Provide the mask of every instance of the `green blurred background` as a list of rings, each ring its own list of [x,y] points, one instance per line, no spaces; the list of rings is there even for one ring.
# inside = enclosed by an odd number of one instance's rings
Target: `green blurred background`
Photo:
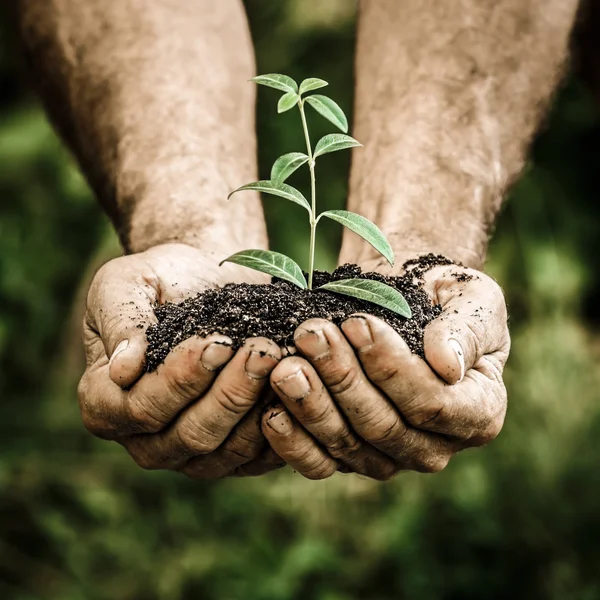
[[[50,129],[30,88],[18,54],[14,27],[6,15],[0,24],[0,599],[105,600],[340,600],[529,598],[590,600],[600,598],[600,248],[599,223],[600,112],[585,85],[573,75],[558,97],[548,125],[535,144],[530,164],[504,210],[493,242],[488,269],[505,287],[510,308],[513,350],[506,374],[510,404],[505,430],[489,448],[463,452],[439,475],[404,474],[384,485],[345,475],[315,484],[285,470],[259,479],[196,483],[173,474],[139,470],[119,446],[96,440],[80,425],[75,389],[82,367],[77,314],[93,266],[119,252],[115,238],[68,155]],[[255,39],[259,71],[325,77],[345,110],[351,111],[355,3],[345,0],[311,2],[310,12],[302,0],[272,2],[246,1]],[[276,155],[301,147],[301,134],[292,116],[274,117],[274,97],[261,91],[259,99],[260,169],[264,176]],[[302,261],[304,231],[291,228],[282,204],[268,203],[266,208],[276,250],[284,248]],[[320,183],[325,206],[343,206],[349,158],[333,155]],[[336,227],[321,241],[320,266],[332,265],[340,235]]]

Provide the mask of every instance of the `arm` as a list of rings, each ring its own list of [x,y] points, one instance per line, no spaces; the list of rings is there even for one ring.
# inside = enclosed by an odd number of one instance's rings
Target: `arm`
[[[420,252],[438,252],[474,268],[483,267],[490,232],[504,196],[523,168],[529,147],[567,65],[570,36],[579,2],[575,0],[468,0],[450,11],[447,3],[437,0],[428,3],[425,15],[423,5],[416,0],[372,2],[362,1],[358,41],[355,135],[366,147],[353,156],[349,208],[377,221],[401,258]],[[372,257],[366,245],[359,245],[351,233],[344,238],[341,260],[364,261]]]
[[[245,83],[254,73],[253,51],[241,3],[235,0],[214,3],[207,0],[20,0],[22,35],[29,61],[48,112],[80,164],[100,202],[111,217],[126,251],[139,252],[157,245],[173,241],[218,249],[224,239],[228,248],[267,245],[262,207],[257,195],[235,208],[237,219],[225,196],[241,181],[255,178],[254,87]]]
[[[233,208],[225,200],[229,190],[255,176],[253,86],[243,83],[253,75],[253,53],[241,1],[224,0],[20,0],[20,14],[23,42],[48,112],[78,160],[96,194],[115,225],[128,255],[110,262],[97,273],[88,294],[84,333],[87,367],[78,389],[84,424],[96,435],[121,442],[143,467],[177,469],[198,477],[221,476],[259,455],[264,444],[255,403],[268,381],[268,374],[279,359],[279,349],[266,339],[251,340],[234,355],[230,340],[221,336],[191,339],[180,345],[155,373],[144,374],[145,325],[154,319],[152,303],[178,300],[208,287],[240,279],[236,269],[217,269],[218,261],[244,247],[267,247],[265,224],[258,195]]]
[[[538,128],[565,67],[578,0],[466,0],[458,4],[437,0],[362,0],[358,36],[355,136],[366,146],[353,155],[349,208],[375,221],[392,242],[400,269],[405,259],[426,252],[440,253],[466,265],[465,269],[438,267],[427,273],[425,285],[433,300],[441,304],[444,312],[425,329],[425,361],[416,356],[390,327],[367,314],[346,320],[341,331],[324,320],[305,323],[296,331],[296,343],[304,358],[283,359],[271,376],[282,404],[265,417],[263,428],[276,452],[308,477],[326,477],[339,468],[384,479],[401,469],[440,471],[457,450],[486,443],[501,431],[506,408],[506,392],[501,377],[510,347],[504,298],[497,284],[478,270],[483,267],[490,230],[508,188],[523,167],[530,141]],[[384,262],[354,234],[345,231],[340,262],[356,262],[369,270],[385,270]],[[460,283],[453,274],[462,269],[472,280]]]

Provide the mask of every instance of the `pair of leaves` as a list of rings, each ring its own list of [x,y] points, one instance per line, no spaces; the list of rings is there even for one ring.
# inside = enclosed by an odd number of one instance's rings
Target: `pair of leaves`
[[[400,292],[388,285],[375,281],[363,279],[348,279],[331,282],[317,289],[327,291],[360,299],[386,308],[406,318],[411,318],[412,314],[408,304]],[[297,263],[285,255],[271,251],[255,249],[239,252],[225,259],[221,264],[228,262],[251,268],[290,282],[302,289],[307,289],[307,283],[302,271]]]
[[[250,81],[285,92],[278,102],[278,112],[282,113],[291,109],[300,101],[303,94],[327,86],[327,82],[318,78],[310,78],[303,81],[299,87],[295,80],[285,75],[279,74],[267,74],[256,76]],[[318,94],[306,97],[305,101],[324,117],[346,134],[348,131],[348,121],[341,107],[329,97]]]
[[[305,93],[311,91],[327,86],[328,82],[319,78],[310,78],[303,80],[299,87],[295,80],[283,74],[267,74],[257,76],[251,79],[255,83],[276,89],[288,93],[295,93],[301,96]]]
[[[363,238],[377,250],[393,266],[394,260],[392,248],[379,228],[367,218],[352,212],[344,210],[330,210],[320,214],[316,222],[325,217],[338,222]],[[230,196],[236,192],[253,190],[281,197],[304,207],[312,215],[311,206],[301,192],[295,188],[286,184],[275,185],[272,181],[264,180],[245,185],[231,193]]]
[[[271,181],[276,185],[280,185],[299,168],[310,160],[309,156],[304,153],[298,152],[294,152],[283,155],[276,160],[271,170]],[[363,146],[358,141],[349,136],[341,134],[329,134],[320,139],[315,148],[313,159],[321,155],[349,148]]]

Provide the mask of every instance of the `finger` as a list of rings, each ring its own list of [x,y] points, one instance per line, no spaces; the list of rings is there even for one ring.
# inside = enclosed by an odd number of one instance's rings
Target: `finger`
[[[147,374],[128,392],[123,390],[110,379],[107,364],[89,367],[80,381],[78,392],[83,421],[86,428],[97,436],[112,439],[143,432],[150,433],[164,429],[182,409],[204,392],[215,378],[219,367],[229,360],[233,353],[229,338],[216,334],[205,338],[193,337],[183,342],[170,352],[165,361],[155,373]]]
[[[494,365],[493,361],[487,359],[480,364],[480,370],[469,370],[462,383],[451,386],[439,379],[426,362],[412,352],[398,334],[387,323],[368,315],[355,315],[342,324],[343,332],[357,352],[360,361],[367,376],[392,401],[406,421],[413,426],[465,440],[476,438],[489,438],[497,433],[499,416],[505,413],[506,396],[500,372]]]
[[[142,261],[116,259],[104,265],[95,276],[87,296],[85,321],[86,339],[91,338],[91,332],[96,332],[101,338],[106,355],[109,359],[109,373],[112,380],[122,387],[129,387],[143,374],[147,344],[145,332],[150,323],[156,322],[152,305],[158,300],[158,280],[153,271]]]
[[[424,347],[426,360],[436,372],[447,382],[453,384],[462,380],[466,372],[474,366],[481,357],[487,354],[498,353],[498,360],[505,362],[508,355],[509,345],[506,304],[501,290],[497,283],[483,274],[469,274],[468,270],[448,269],[434,281],[435,294],[443,309],[443,313],[426,327],[424,337]]]
[[[204,394],[218,375],[219,369],[229,361],[234,354],[231,338],[218,334],[213,334],[205,338],[194,336],[185,340],[170,351],[165,360],[154,373],[146,373],[130,391],[127,409],[132,432],[157,432],[165,428],[184,408]]]
[[[403,428],[397,413],[380,392],[367,382],[353,351],[335,325],[325,320],[315,319],[307,322],[297,330],[295,340],[299,350],[313,360],[314,368],[300,357],[286,359],[272,372],[271,379],[273,387],[286,407],[332,456],[355,472],[379,479],[388,479],[397,469],[392,461],[369,442],[378,438],[381,425],[385,427],[387,423],[378,423],[374,429],[370,414],[385,410],[385,420],[393,424],[400,435]],[[348,425],[348,420],[352,427],[363,439],[358,438]]]
[[[367,380],[354,351],[338,327],[326,320],[314,319],[303,324],[295,332],[295,342],[299,350],[307,357],[353,429],[360,437],[395,461],[382,462],[377,455],[375,464],[379,466],[379,479],[387,479],[400,468],[407,468],[408,464],[414,464],[413,449],[419,449],[419,454],[450,459],[452,445],[439,436],[407,427],[397,409],[383,393]],[[317,406],[313,413],[317,419],[324,419],[326,414]],[[311,407],[307,397],[302,402],[302,409],[308,412]],[[284,366],[283,362],[272,375],[271,379]],[[427,469],[433,465],[423,465],[422,471]],[[304,417],[295,415],[304,424]],[[374,476],[373,469],[369,468],[369,475]],[[352,328],[354,323],[349,322],[347,327]],[[323,442],[328,449],[328,444]]]
[[[273,407],[263,415],[263,431],[275,453],[295,470],[308,479],[315,480],[328,478],[337,471],[337,462],[326,453],[302,427],[295,422],[282,404]]]
[[[194,479],[210,479],[221,478],[233,474],[236,468],[251,462],[259,457],[268,444],[261,429],[262,409],[258,404],[241,420],[224,443],[212,453],[190,459],[181,470],[184,474]]]
[[[127,421],[127,392],[123,390],[110,379],[108,372],[108,363],[101,366],[88,367],[81,379],[78,386],[78,397],[82,421],[87,430],[96,436],[105,439],[115,439],[124,428]]]
[[[129,450],[138,454],[139,462],[151,464],[149,468],[180,469],[191,457],[209,454],[217,449],[225,440],[235,427],[257,402],[268,381],[268,376],[279,360],[280,350],[276,344],[265,338],[254,338],[247,341],[223,369],[203,397],[183,411],[170,428],[156,435],[141,436]]]

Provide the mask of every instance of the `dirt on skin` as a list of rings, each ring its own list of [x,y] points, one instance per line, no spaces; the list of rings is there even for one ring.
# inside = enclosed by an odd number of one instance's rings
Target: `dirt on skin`
[[[434,266],[455,264],[444,257],[430,254],[405,263],[406,273],[399,277],[390,277],[375,273],[363,273],[357,265],[345,264],[331,273],[316,271],[314,277],[314,288],[332,281],[351,278],[364,278],[386,283],[401,292],[412,310],[412,318],[407,319],[379,306],[354,298],[316,290],[303,290],[288,282],[274,278],[271,284],[229,284],[221,288],[209,289],[179,303],[167,303],[154,307],[158,322],[147,329],[146,369],[152,372],[164,361],[170,350],[193,335],[205,336],[214,333],[221,333],[232,339],[234,349],[239,348],[247,338],[261,336],[266,337],[283,347],[292,347],[295,328],[310,318],[325,318],[339,325],[355,312],[366,312],[382,319],[400,334],[413,352],[423,357],[423,336],[426,325],[441,313],[441,306],[433,304],[423,288],[422,274]]]

